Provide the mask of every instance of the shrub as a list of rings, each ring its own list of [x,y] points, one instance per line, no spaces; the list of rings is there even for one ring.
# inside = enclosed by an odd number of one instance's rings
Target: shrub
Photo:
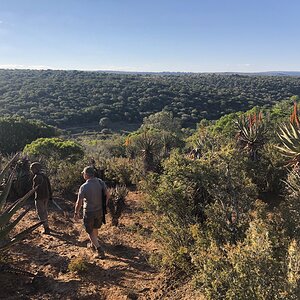
[[[300,278],[300,249],[299,244],[296,240],[292,240],[289,245],[288,252],[288,257],[287,261],[288,265],[288,274],[289,292],[293,295],[300,295],[300,290],[299,286]]]
[[[73,163],[66,161],[61,161],[50,159],[46,161],[46,167],[49,173],[49,177],[51,178],[52,186],[53,190],[59,193],[64,193],[73,192],[77,191],[79,187],[83,182],[83,178],[81,173],[83,169],[87,164],[84,160]]]
[[[108,139],[89,140],[84,140],[83,143],[85,148],[85,152],[87,156],[90,156],[97,160],[109,158],[114,157],[124,157],[126,156],[126,152],[124,143],[125,141],[125,137],[120,135],[114,134]]]
[[[139,182],[144,173],[143,174],[142,162],[138,159],[132,159],[119,157],[116,157],[106,160],[105,165],[106,170],[105,172],[105,176],[107,180],[113,182],[117,184],[129,186],[135,184]]]
[[[194,242],[190,230],[190,226],[197,224],[204,226],[206,233],[219,244],[234,243],[243,238],[247,227],[248,213],[251,207],[252,199],[256,197],[256,188],[243,170],[237,155],[232,149],[223,149],[218,153],[214,153],[195,161],[182,156],[178,152],[174,152],[169,159],[164,162],[164,170],[162,175],[151,174],[143,184],[143,188],[149,195],[147,204],[149,211],[159,216],[157,222],[157,226],[160,238],[164,246],[165,261],[180,268],[188,269],[187,265],[191,261],[190,250]]]
[[[286,190],[286,195],[285,200],[281,203],[280,207],[283,217],[284,227],[287,233],[291,238],[295,238],[300,239],[300,203],[299,199],[300,195],[300,174],[296,171],[291,171],[288,175],[285,182]]]
[[[295,291],[291,289],[288,280],[287,266],[286,261],[287,245],[283,241],[268,219],[263,219],[255,213],[253,218],[246,232],[246,236],[244,240],[239,242],[235,245],[225,245],[220,247],[212,239],[207,247],[207,238],[200,232],[196,239],[194,251],[192,255],[192,260],[196,267],[195,283],[205,295],[207,299],[252,299],[254,300],[259,299],[263,300],[268,299],[297,299]],[[293,263],[293,270],[297,269],[298,259],[297,264]]]
[[[36,140],[30,144],[27,144],[25,148],[24,147],[24,152],[36,157],[49,158],[54,158],[60,160],[67,160],[71,162],[77,161],[83,158],[84,152],[81,146],[75,142],[70,140],[66,140],[59,138],[41,138]]]
[[[71,260],[68,265],[68,270],[75,273],[80,273],[78,274],[84,273],[88,271],[88,259],[84,256],[80,256],[82,257],[78,257]]]

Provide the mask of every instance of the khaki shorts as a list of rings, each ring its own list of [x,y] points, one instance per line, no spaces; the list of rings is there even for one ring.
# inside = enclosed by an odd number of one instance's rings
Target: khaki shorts
[[[92,233],[93,229],[98,229],[101,227],[102,223],[102,210],[97,210],[99,211],[91,212],[84,212],[83,221],[84,226],[87,233],[90,234]]]

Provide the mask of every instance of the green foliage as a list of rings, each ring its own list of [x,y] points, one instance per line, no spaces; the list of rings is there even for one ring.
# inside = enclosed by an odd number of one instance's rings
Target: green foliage
[[[277,146],[278,149],[282,154],[288,160],[288,164],[292,165],[293,166],[298,165],[300,162],[300,131],[298,127],[294,124],[290,123],[289,125],[283,125],[279,128],[280,132],[278,134],[282,146]]]
[[[68,270],[74,273],[83,274],[87,272],[89,268],[89,264],[88,259],[84,256],[79,256],[81,257],[77,257],[71,260],[68,265]]]
[[[259,158],[258,153],[259,150],[263,145],[266,142],[265,137],[267,132],[266,121],[264,121],[261,112],[256,112],[253,114],[245,115],[241,115],[235,122],[237,129],[237,141],[239,148],[248,152],[250,159],[256,162]]]
[[[143,169],[144,173],[151,171],[158,171],[159,167],[161,163],[162,159],[168,157],[172,149],[179,147],[181,145],[181,141],[178,136],[170,132],[166,131],[160,131],[152,129],[153,130],[139,131],[135,132],[129,135],[126,140],[125,143],[128,158],[129,157],[138,157],[142,158],[143,162]]]
[[[187,271],[190,259],[190,249],[193,244],[193,239],[190,233],[190,226],[196,224],[205,224],[208,234],[220,244],[237,241],[242,238],[246,229],[247,213],[251,207],[251,201],[256,195],[256,189],[241,167],[243,167],[237,159],[237,154],[231,149],[223,149],[217,153],[209,154],[195,161],[189,159],[177,153],[173,153],[169,159],[165,161],[163,174],[159,176],[154,174],[150,175],[144,183],[143,188],[149,194],[148,205],[149,211],[160,216],[157,222],[157,229],[162,242],[165,248],[165,261]]]
[[[111,121],[108,117],[104,117],[100,119],[99,124],[101,128],[108,128],[110,126],[111,122]]]
[[[70,140],[66,140],[59,138],[40,138],[30,144],[27,144],[24,149],[24,152],[28,154],[36,157],[49,158],[54,158],[60,160],[67,160],[71,162],[74,162],[82,159],[84,152],[81,146],[75,142]]]
[[[286,176],[286,170],[284,166],[284,162],[282,157],[272,143],[266,143],[261,150],[259,157],[259,160],[255,161],[251,160],[246,155],[241,159],[244,159],[245,166],[245,170],[247,174],[256,185],[260,196],[263,193],[270,193],[278,195],[282,194],[284,188],[282,183],[282,179]]]
[[[90,140],[86,139],[81,141],[81,143],[84,147],[86,156],[88,156],[92,157],[101,164],[101,160],[114,157],[124,157],[126,156],[126,152],[125,141],[126,140],[125,136],[115,134],[110,137],[111,138],[103,139],[94,139]]]
[[[73,193],[77,191],[79,186],[83,183],[82,171],[84,167],[88,165],[87,160],[81,160],[73,163],[68,161],[52,159],[51,158],[46,161],[46,168],[48,172],[51,179],[52,185],[52,189],[59,194],[64,194],[69,192]]]
[[[288,164],[297,169],[300,162],[300,123],[298,115],[297,107],[297,103],[295,101],[294,105],[294,109],[290,117],[290,124],[282,124],[279,128],[278,136],[280,140],[282,146],[276,146],[283,156],[288,159]]]
[[[36,70],[0,70],[0,115],[20,115],[28,119],[32,118],[42,120],[48,124],[63,126],[93,124],[97,127],[100,119],[106,117],[115,122],[122,120],[128,123],[141,123],[144,118],[154,113],[162,111],[172,112],[175,117],[181,119],[184,127],[193,126],[203,118],[215,120],[223,115],[238,111],[247,111],[255,105],[261,106],[274,104],[295,94],[300,94],[300,84],[299,77],[252,76],[205,74],[183,74],[179,75],[149,74],[110,74],[95,72]]]
[[[57,135],[54,127],[49,126],[40,121],[32,120],[26,120],[25,118],[15,117],[0,117],[0,153],[7,154],[19,151],[23,149],[26,144],[30,143],[38,138],[45,137],[51,137]]]
[[[162,265],[162,255],[160,253],[156,252],[155,252],[151,254],[147,260],[150,265],[155,268],[160,268]]]
[[[280,123],[285,122],[289,117],[292,111],[291,104],[292,104],[292,100],[286,100],[274,104],[269,111],[270,113],[270,123],[276,125]]]
[[[117,184],[129,186],[134,184],[138,184],[144,174],[143,171],[143,162],[139,159],[132,159],[119,157],[114,157],[105,161],[105,170],[106,168],[105,175],[107,180],[113,182]]]
[[[148,129],[155,129],[161,131],[161,132],[166,131],[177,134],[179,134],[181,130],[181,120],[173,117],[173,113],[171,112],[165,111],[161,111],[144,118],[142,126],[143,130]]]
[[[300,176],[298,170],[292,170],[288,175],[285,181],[286,191],[286,196],[284,202],[282,202],[280,208],[283,215],[284,227],[288,235],[292,238],[300,239],[300,200],[299,202],[300,194]]]
[[[289,245],[288,252],[288,280],[290,291],[291,292],[299,296],[300,294],[299,281],[300,283],[300,249],[299,244],[296,240],[292,240]]]
[[[235,112],[233,113],[227,114],[218,119],[212,127],[212,131],[215,133],[219,133],[227,136],[231,136],[231,137],[235,135],[236,129],[234,123],[234,121],[242,114],[239,112]]]
[[[210,152],[214,152],[219,151],[221,146],[227,144],[225,143],[229,143],[228,139],[222,135],[218,133],[214,133],[211,129],[211,128],[210,124],[206,125],[205,126],[202,122],[198,127],[195,133],[186,139],[186,148],[191,149],[193,150],[189,153],[192,159],[193,153],[197,153],[199,157],[200,156],[201,156],[205,153]]]
[[[287,247],[283,242],[284,240],[272,225],[268,219],[262,218],[257,214],[253,219],[249,224],[244,241],[240,241],[235,245],[226,245],[220,248],[212,239],[209,244],[202,242],[207,238],[200,232],[196,238],[196,245],[192,256],[196,269],[195,281],[197,285],[203,292],[208,299],[273,299],[297,299],[295,292],[289,288],[289,277],[286,266],[286,255]],[[293,271],[297,266],[298,261],[293,263]]]

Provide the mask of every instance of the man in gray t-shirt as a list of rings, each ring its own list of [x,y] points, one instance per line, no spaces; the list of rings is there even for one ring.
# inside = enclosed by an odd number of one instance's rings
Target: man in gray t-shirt
[[[83,176],[86,181],[79,189],[77,201],[75,206],[75,210],[74,217],[75,221],[79,220],[79,213],[82,206],[83,206],[83,221],[86,232],[88,233],[91,244],[98,252],[98,257],[103,258],[105,257],[103,249],[100,247],[98,239],[98,229],[101,227],[103,218],[103,201],[105,201],[104,194],[108,200],[108,193],[107,188],[104,182],[95,176],[93,167],[89,166],[84,168],[83,172]]]

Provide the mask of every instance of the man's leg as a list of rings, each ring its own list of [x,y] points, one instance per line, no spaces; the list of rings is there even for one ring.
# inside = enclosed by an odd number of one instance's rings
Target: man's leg
[[[89,238],[92,244],[93,244],[96,249],[99,248],[100,244],[99,246],[98,237],[98,230],[97,228],[93,228],[92,232],[90,233],[89,234]]]
[[[45,231],[45,233],[50,233],[48,222],[48,213],[47,211],[48,199],[37,199],[36,201],[35,199],[35,204],[37,213],[40,220],[44,222],[43,224]]]
[[[89,238],[91,242],[94,246],[98,253],[98,258],[103,259],[105,258],[105,254],[104,251],[100,245],[98,239],[98,229],[96,228],[94,228],[92,232],[89,234]]]

